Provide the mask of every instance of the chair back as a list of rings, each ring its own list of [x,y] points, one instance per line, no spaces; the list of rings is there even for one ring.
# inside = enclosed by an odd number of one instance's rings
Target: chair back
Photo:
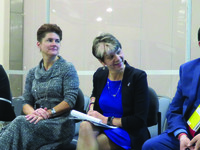
[[[149,107],[149,111],[147,119],[147,125],[148,127],[158,124],[158,120],[159,104],[158,97],[155,91],[150,87],[148,88],[149,94],[149,98],[150,102]]]
[[[84,96],[82,91],[79,87],[78,94],[75,106],[74,107],[75,110],[82,112],[84,112],[84,104],[85,104],[84,100]]]
[[[16,117],[12,106],[11,103],[12,102],[4,98],[0,98],[0,121],[11,121]]]

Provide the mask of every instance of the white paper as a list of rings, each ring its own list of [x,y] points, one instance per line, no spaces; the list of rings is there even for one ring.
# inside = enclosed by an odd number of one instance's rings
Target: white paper
[[[81,112],[75,110],[71,110],[71,114],[70,112],[71,115],[74,119],[85,120],[89,121],[94,124],[94,125],[99,126],[106,128],[116,128],[118,127],[112,126],[110,126],[106,124],[102,123],[103,122],[99,119],[88,115]]]
[[[92,121],[93,122],[99,123],[103,122],[99,119],[88,115],[75,110],[72,110],[71,113],[72,116],[78,119],[83,120]]]

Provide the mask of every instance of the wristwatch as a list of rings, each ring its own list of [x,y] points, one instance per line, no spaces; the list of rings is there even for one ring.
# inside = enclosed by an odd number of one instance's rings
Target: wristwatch
[[[55,109],[53,107],[51,110],[51,114],[53,117],[56,113]]]
[[[107,124],[108,125],[112,126],[113,125],[112,122],[114,118],[113,115],[112,117],[108,117]]]

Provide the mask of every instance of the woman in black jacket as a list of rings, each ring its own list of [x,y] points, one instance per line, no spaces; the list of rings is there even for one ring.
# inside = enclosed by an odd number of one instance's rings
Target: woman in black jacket
[[[148,95],[148,91],[147,76],[145,72],[130,66],[124,59],[124,56],[120,42],[111,34],[106,33],[102,34],[94,39],[93,44],[92,50],[93,54],[99,61],[103,66],[97,69],[93,76],[93,88],[88,115],[101,119],[103,123],[113,126],[118,127],[113,129],[107,129],[95,126],[89,122],[85,122],[81,123],[77,148],[79,150],[92,150],[97,149],[106,150],[117,149],[115,150],[124,149],[140,149],[145,140],[149,139],[149,132],[147,128],[147,119],[149,102]]]

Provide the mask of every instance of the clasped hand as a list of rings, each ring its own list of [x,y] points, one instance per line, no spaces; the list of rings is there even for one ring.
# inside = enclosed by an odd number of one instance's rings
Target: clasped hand
[[[186,136],[180,139],[180,150],[187,150],[185,149],[190,150],[200,150],[200,134],[197,134],[190,142],[190,139]]]
[[[51,116],[50,115],[47,110],[47,108],[42,109],[44,108],[39,108],[35,110],[34,111],[34,112],[25,116],[27,120],[31,123],[37,124],[35,123],[37,123],[41,120],[47,119]]]

